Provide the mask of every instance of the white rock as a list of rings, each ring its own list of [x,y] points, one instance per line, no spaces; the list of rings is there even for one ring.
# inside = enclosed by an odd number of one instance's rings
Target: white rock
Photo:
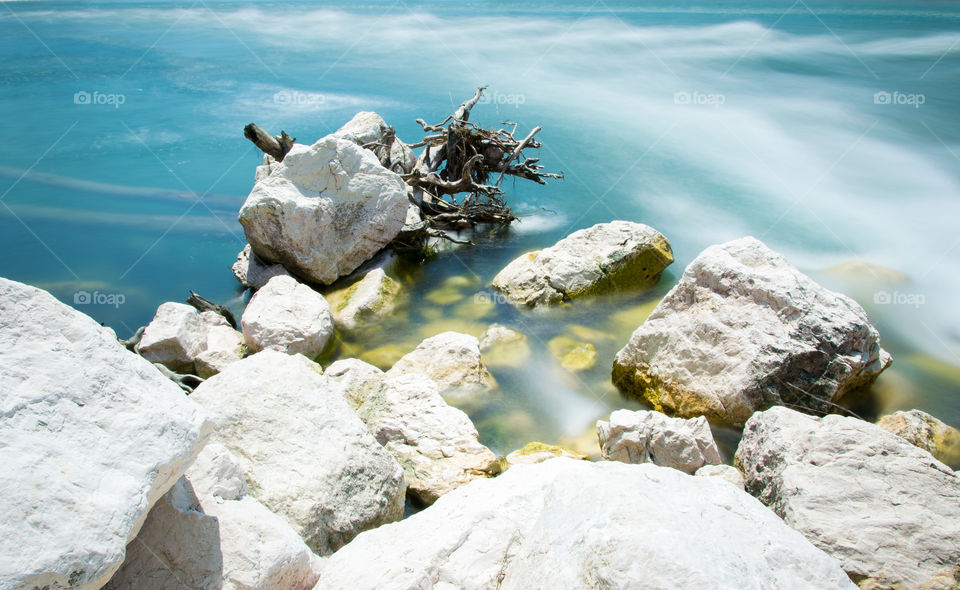
[[[270,349],[291,354],[303,354],[311,358],[319,356],[333,335],[334,327],[331,310],[323,296],[309,287],[288,276],[279,276],[273,278],[253,295],[244,312],[241,321],[244,342],[251,351]]]
[[[529,345],[527,336],[501,324],[491,324],[483,333],[479,339],[479,347],[484,362],[487,366],[519,368],[524,366],[529,360],[532,355],[532,351]]]
[[[327,387],[319,366],[302,357],[266,350],[232,365],[197,388],[190,397],[209,410],[218,426],[217,439],[240,459],[252,495],[274,512],[284,517],[315,552],[325,556],[345,544],[359,532],[400,518],[404,508],[405,486],[403,470],[390,453],[381,447],[339,393]]]
[[[124,565],[105,588],[111,590],[150,588],[154,590],[180,590],[185,588],[235,590],[300,590],[311,587],[319,578],[321,563],[285,521],[248,495],[231,501],[198,495],[187,478],[183,478],[152,509],[138,537],[129,545]]]
[[[441,396],[435,382],[425,375],[407,373],[384,378],[379,389],[367,396],[357,413],[380,444],[393,453],[405,470],[409,493],[425,504],[431,504],[439,497],[477,478],[494,476],[501,471],[497,456],[479,442],[477,430],[464,412],[447,404]]]
[[[388,125],[381,116],[374,112],[363,111],[358,113],[347,123],[332,135],[353,141],[361,146],[383,143],[388,130]],[[394,139],[390,152],[390,169],[397,170],[407,173],[412,171],[416,163],[416,156],[408,146],[398,139]]]
[[[243,471],[243,467],[238,458],[234,455],[222,444],[218,442],[210,442],[201,452],[186,474],[194,490],[198,496],[205,498],[215,497],[224,500],[238,500],[249,494],[249,489]]]
[[[372,365],[358,359],[349,358],[339,360],[330,365],[324,373],[328,386],[342,395],[350,407],[355,410],[361,406],[371,394],[376,392],[381,386],[383,380],[384,372]]]
[[[258,181],[241,209],[239,219],[253,252],[269,263],[280,263],[289,271],[310,281],[329,284],[353,271],[389,243],[403,226],[409,204],[405,184],[399,175],[382,167],[374,154],[345,139],[327,136],[309,147],[295,144],[282,162],[271,167],[271,173]]]
[[[713,420],[741,426],[754,411],[785,402],[825,413],[848,391],[870,384],[890,362],[890,355],[880,348],[879,336],[862,308],[851,299],[821,287],[755,238],[748,237],[705,249],[686,269],[681,279],[632,336],[628,344],[617,354],[613,372],[614,383],[628,393],[644,398],[656,408],[686,417],[704,415]]]
[[[200,313],[201,318],[206,325],[204,350],[195,357],[194,364],[197,375],[205,379],[224,370],[229,365],[240,360],[244,351],[243,335],[231,327],[224,317],[212,311]]]
[[[603,458],[628,463],[644,463],[651,462],[661,466],[674,468],[691,475],[704,465],[715,465],[723,463],[706,419],[702,417],[692,419],[672,418],[655,411],[640,411],[616,410],[611,414],[609,422],[597,421],[597,431]]]
[[[960,477],[925,451],[875,425],[853,418],[830,415],[821,419],[781,407],[754,414],[747,423],[734,461],[745,476],[746,488],[782,517],[787,524],[804,534],[811,542],[840,560],[846,571],[864,588],[955,588],[960,575]]]
[[[398,282],[388,276],[382,268],[374,268],[364,275],[362,279],[343,289],[330,293],[327,297],[331,307],[335,325],[344,330],[353,330],[378,321],[383,318],[391,315],[402,300],[402,288]]]
[[[518,465],[495,479],[477,480],[446,495],[426,510],[399,522],[362,534],[330,558],[316,589],[384,590],[422,588],[477,590],[481,589],[586,588],[630,589],[723,588],[746,590],[856,589],[834,559],[824,554],[750,496],[728,484],[708,478],[697,478],[653,465],[627,465],[615,462],[593,463],[560,458],[533,465]]]
[[[672,251],[667,239],[654,229],[642,224],[619,220],[608,223],[602,223],[573,233],[549,248],[524,254],[513,261],[493,279],[493,286],[504,293],[511,301],[532,306],[559,302],[587,294],[622,288],[651,286],[657,282],[663,269],[674,261]]]
[[[928,413],[915,409],[908,411],[898,411],[882,417],[876,424],[882,428],[929,452],[937,459],[949,465],[956,466],[960,461],[960,431],[946,424]]]
[[[237,279],[243,286],[255,289],[259,289],[275,276],[290,275],[281,264],[274,264],[266,263],[253,253],[248,243],[242,251],[238,253],[236,262],[232,265],[232,271]]]
[[[470,335],[454,332],[444,332],[421,342],[414,351],[410,352],[395,363],[388,373],[395,376],[410,373],[423,373],[436,382],[440,387],[442,392],[449,390],[457,390],[464,392],[486,389],[495,386],[495,380],[486,368],[481,358],[478,339]]]
[[[504,468],[508,468],[516,465],[525,464],[535,464],[558,457],[562,457],[579,460],[588,460],[587,456],[576,453],[556,445],[548,445],[535,441],[529,443],[522,448],[509,453],[504,460]]]
[[[195,308],[185,304],[167,301],[159,306],[155,316],[146,329],[136,348],[137,352],[149,361],[159,363],[178,373],[191,374],[195,372],[194,359],[206,348],[206,326]]]
[[[745,483],[742,475],[739,470],[732,466],[723,464],[717,465],[705,465],[696,471],[695,475],[701,477],[715,477],[728,482],[732,484],[741,490],[745,489]]]
[[[124,349],[113,332],[40,290],[16,282],[0,279],[0,475],[0,588],[54,588],[99,589],[122,563],[125,546],[138,532],[152,506],[178,480],[204,444],[213,426],[200,408],[146,360]]]

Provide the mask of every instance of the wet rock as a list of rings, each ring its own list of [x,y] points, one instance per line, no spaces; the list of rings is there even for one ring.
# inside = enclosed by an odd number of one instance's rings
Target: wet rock
[[[204,445],[213,427],[202,409],[144,359],[123,348],[112,331],[58,301],[45,291],[0,278],[0,442],[0,515],[0,588],[48,588],[93,590],[102,587],[122,564],[126,544],[137,535],[151,507],[174,485]]]
[[[334,325],[331,310],[324,297],[309,287],[288,276],[279,276],[272,279],[252,297],[243,314],[241,321],[245,344],[252,352],[268,349],[293,354],[302,354],[313,359],[322,352],[333,335]]]
[[[484,332],[479,339],[479,346],[483,361],[487,366],[498,367],[520,368],[527,363],[532,355],[527,336],[501,324],[491,324]]]
[[[415,588],[514,589],[545,588],[636,588],[640,580],[644,588],[782,588],[855,589],[836,561],[820,551],[753,498],[725,482],[693,477],[653,465],[626,465],[614,462],[593,463],[560,458],[533,465],[518,465],[495,479],[477,480],[440,498],[432,507],[405,520],[364,533],[331,557],[316,589],[390,590]]]
[[[749,418],[734,460],[745,477],[747,489],[813,543],[837,559],[861,588],[955,588],[960,571],[960,477],[925,451],[875,425],[862,420],[834,415],[817,418],[782,407],[775,407]]]
[[[656,284],[663,269],[674,261],[672,251],[666,238],[649,226],[626,221],[612,221],[575,232],[549,248],[524,254],[513,261],[493,279],[493,286],[505,294],[513,302],[530,306],[555,303],[589,294],[625,288],[644,288]]]
[[[374,268],[365,274],[363,278],[347,287],[328,294],[327,299],[331,307],[335,324],[338,328],[349,331],[371,324],[391,315],[401,302],[403,293],[401,285],[386,274],[382,268]]]
[[[665,297],[616,357],[613,369],[614,383],[626,392],[646,400],[657,409],[687,417],[703,415],[738,427],[754,412],[781,403],[827,413],[848,392],[871,384],[892,358],[880,346],[878,334],[862,308],[850,298],[821,287],[759,241],[748,237],[705,249],[686,269],[680,281]]]
[[[270,166],[270,173],[257,181],[240,212],[239,219],[253,252],[266,262],[282,264],[287,270],[311,282],[330,285],[338,278],[349,274],[394,239],[404,224],[409,204],[405,183],[399,175],[384,168],[373,153],[360,147],[351,140],[328,136],[308,147],[297,143],[281,163]]]
[[[339,393],[327,388],[319,366],[300,356],[265,350],[232,365],[197,388],[191,397],[207,409],[218,425],[217,439],[239,458],[252,495],[270,510],[283,517],[317,554],[326,555],[336,550],[360,532],[401,518],[406,487],[401,466],[374,438]]]
[[[928,413],[915,409],[908,411],[898,411],[882,417],[876,424],[882,428],[904,439],[918,447],[931,453],[935,458],[949,465],[957,465],[960,461],[960,431],[946,424]]]
[[[548,348],[553,356],[559,360],[563,368],[574,372],[587,370],[596,365],[597,351],[592,343],[578,341],[567,336],[558,336],[548,341]]]
[[[651,463],[677,469],[691,475],[705,465],[716,465],[722,463],[718,448],[706,419],[702,417],[692,419],[672,418],[655,411],[642,411],[616,410],[611,414],[609,422],[597,421],[597,431],[603,458],[628,463]]]

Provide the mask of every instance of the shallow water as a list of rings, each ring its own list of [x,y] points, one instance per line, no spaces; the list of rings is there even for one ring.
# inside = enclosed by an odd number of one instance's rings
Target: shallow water
[[[510,202],[519,213],[551,212],[525,218],[508,233],[477,237],[477,246],[444,253],[409,273],[413,301],[420,302],[452,276],[467,279],[449,303],[416,306],[390,330],[369,334],[359,350],[345,345],[339,353],[373,354],[388,360],[429,334],[453,327],[475,333],[496,320],[528,333],[534,356],[522,370],[493,369],[502,390],[491,403],[469,409],[485,441],[502,453],[533,438],[554,442],[582,437],[594,420],[625,403],[608,383],[611,359],[643,315],[627,313],[662,297],[696,253],[709,245],[752,233],[819,281],[854,297],[867,309],[896,361],[875,386],[874,412],[919,406],[960,427],[960,322],[953,303],[960,286],[960,167],[960,6],[947,2],[737,2],[650,2],[367,3],[5,2],[0,10],[0,101],[8,139],[0,144],[0,275],[41,286],[72,305],[77,291],[115,297],[77,307],[125,336],[149,320],[161,301],[184,299],[189,289],[239,307],[244,301],[229,268],[244,239],[235,215],[250,188],[259,155],[240,133],[250,120],[310,142],[335,129],[359,110],[377,110],[409,141],[419,138],[415,117],[439,122],[478,85],[489,84],[492,101],[473,111],[480,124],[519,121],[521,131],[542,124],[542,163],[567,177],[543,187],[517,181],[510,188]],[[542,314],[489,303],[489,279],[522,251],[549,245],[573,230],[617,218],[647,222],[670,238],[677,260],[650,294],[592,300]],[[575,324],[609,335],[590,334],[598,359],[594,369],[573,373],[562,368],[547,349],[551,339],[570,331]],[[824,270],[855,259],[902,271],[904,279],[840,278]]]

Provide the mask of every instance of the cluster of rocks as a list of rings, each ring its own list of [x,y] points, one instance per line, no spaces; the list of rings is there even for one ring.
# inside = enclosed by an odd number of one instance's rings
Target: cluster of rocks
[[[898,412],[875,423],[831,414],[849,393],[869,385],[891,361],[863,309],[851,299],[823,288],[754,238],[709,247],[698,256],[613,360],[613,382],[627,394],[645,401],[652,410],[617,410],[595,424],[600,462],[556,445],[533,442],[501,459],[483,444],[464,407],[490,396],[498,385],[487,366],[520,368],[533,355],[526,335],[496,323],[479,337],[447,331],[426,339],[383,370],[353,357],[322,367],[316,361],[336,343],[336,330],[350,332],[375,323],[406,303],[403,287],[376,256],[410,220],[406,186],[399,174],[415,164],[411,149],[395,140],[388,170],[369,148],[393,132],[376,113],[360,113],[343,128],[310,146],[295,144],[280,164],[267,157],[239,217],[249,242],[233,267],[238,280],[255,291],[237,327],[218,313],[165,302],[130,351],[109,330],[38,289],[0,278],[0,462],[0,507],[7,516],[0,532],[0,588],[223,588],[228,589],[603,588],[955,588],[960,586],[960,476],[940,460],[955,462],[960,433],[923,411]],[[520,309],[559,304],[592,294],[650,288],[673,259],[670,243],[646,224],[616,221],[577,231],[553,246],[520,256],[493,278],[493,286]],[[546,344],[552,355],[570,372],[589,370],[597,361],[596,330],[583,326]],[[710,423],[744,428],[730,465],[714,439]],[[166,376],[197,375],[189,397]],[[402,520],[408,499],[423,510]],[[462,294],[442,290],[430,295],[439,301]]]

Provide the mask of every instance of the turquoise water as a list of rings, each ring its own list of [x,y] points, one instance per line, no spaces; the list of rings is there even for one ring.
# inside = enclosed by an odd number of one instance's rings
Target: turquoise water
[[[522,251],[547,245],[576,229],[619,217],[649,223],[671,239],[677,260],[655,292],[625,300],[602,300],[546,314],[521,313],[501,306],[469,322],[507,321],[531,334],[536,359],[523,372],[498,371],[504,399],[471,412],[486,438],[503,451],[523,438],[575,436],[620,402],[607,382],[612,355],[635,326],[616,325],[611,315],[662,296],[691,259],[707,245],[754,234],[817,279],[853,296],[865,306],[897,361],[878,384],[875,411],[918,406],[960,426],[960,321],[955,306],[960,278],[960,7],[952,2],[598,2],[341,3],[141,2],[3,2],[0,8],[0,105],[6,130],[0,151],[0,275],[47,288],[71,305],[78,290],[115,297],[77,307],[127,337],[164,301],[185,299],[188,289],[240,307],[243,299],[229,268],[244,239],[236,217],[261,157],[240,131],[250,121],[311,143],[364,109],[380,112],[407,142],[420,138],[415,118],[439,122],[478,85],[488,85],[492,101],[475,110],[474,120],[491,126],[512,119],[524,130],[542,124],[542,163],[567,177],[544,187],[518,182],[510,187],[509,201],[519,213],[549,212],[526,218],[506,235],[480,236],[477,246],[441,255],[415,271],[411,287],[417,300],[450,276],[465,276],[477,283],[463,294],[469,301],[505,263]],[[575,376],[559,369],[543,349],[572,322],[614,333],[614,339],[596,338],[598,367]],[[478,315],[453,305],[411,315],[405,330],[363,344],[369,348],[416,340],[423,325]],[[897,283],[840,279],[822,271],[855,259],[898,270],[906,277]]]

